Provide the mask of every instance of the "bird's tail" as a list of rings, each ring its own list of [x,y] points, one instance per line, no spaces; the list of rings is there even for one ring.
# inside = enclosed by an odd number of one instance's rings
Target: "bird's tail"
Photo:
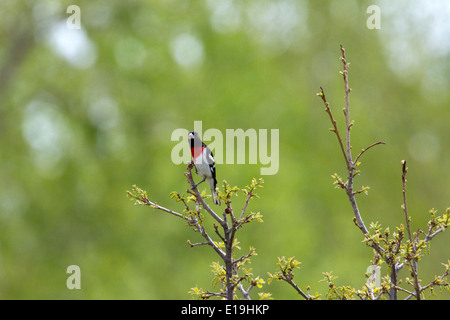
[[[213,201],[215,205],[220,205],[220,201],[221,200],[217,199],[218,195],[216,191],[216,187],[217,181],[216,183],[215,179],[207,179],[207,181],[211,189],[212,197],[213,197]]]

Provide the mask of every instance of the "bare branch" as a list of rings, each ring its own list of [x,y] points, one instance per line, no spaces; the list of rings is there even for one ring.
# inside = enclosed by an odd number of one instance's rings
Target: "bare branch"
[[[213,292],[207,291],[203,293],[202,292],[201,297],[202,299],[206,300],[212,297],[220,297],[224,298],[226,297],[226,293],[224,292],[215,293]]]
[[[255,254],[254,250],[253,250],[248,253],[249,254],[244,255],[237,259],[232,262],[234,264],[235,264],[249,258],[250,257]]]
[[[415,297],[416,295],[416,294],[408,290],[403,288],[396,285],[393,286],[396,290],[404,292],[410,295],[404,300],[408,300],[412,297]]]
[[[380,142],[382,141],[378,142],[372,144],[361,151],[356,157],[353,163],[355,165],[356,165],[359,159],[366,151],[375,146],[381,144],[385,144],[385,142]]]
[[[445,229],[442,227],[440,228],[431,234],[429,233],[426,235],[425,242],[429,242],[432,239],[438,234],[441,232],[443,232]]]
[[[406,227],[408,234],[409,239],[412,246],[413,256],[415,256],[417,252],[416,245],[416,239],[413,240],[410,227],[410,218],[408,214],[406,196],[406,177],[407,171],[406,160],[402,160],[402,187],[403,203],[402,208],[404,212],[406,221]],[[414,279],[413,286],[415,290],[415,297],[419,300],[421,299],[420,295],[421,291],[420,282],[418,277],[418,273],[417,258],[413,258],[408,262],[411,266],[411,273]]]
[[[183,215],[179,213],[164,207],[159,205],[156,203],[151,201],[146,197],[142,198],[144,199],[136,199],[141,202],[145,205],[151,206],[151,207],[165,212],[171,214],[175,216],[186,220],[188,221],[192,220],[188,217],[184,216]]]
[[[218,229],[218,226],[214,224],[214,228],[216,233],[223,242],[225,243],[225,239],[224,238],[220,233]]]
[[[238,287],[239,291],[241,292],[245,300],[251,300],[250,295],[249,296],[250,290],[255,286],[251,283],[249,286],[247,290],[245,290],[241,282],[240,284],[239,282]]]
[[[341,60],[343,64],[343,70],[341,73],[344,79],[345,93],[345,106],[344,113],[346,121],[346,135],[345,148],[335,120],[333,116],[328,102],[325,95],[322,86],[321,89],[321,93],[316,94],[321,97],[325,106],[325,110],[328,114],[332,123],[333,127],[332,131],[336,134],[340,147],[345,159],[348,173],[348,180],[346,184],[341,184],[341,187],[346,191],[355,216],[354,219],[355,223],[365,236],[369,233],[361,216],[355,197],[359,192],[353,192],[353,179],[355,175],[355,167],[358,159],[368,150],[374,146],[384,142],[378,142],[369,146],[360,153],[355,160],[355,163],[352,160],[350,134],[351,124],[349,115],[349,94],[351,90],[348,84],[348,72],[349,64],[346,59],[345,50],[342,45],[340,47],[342,55]],[[370,245],[381,255],[385,254],[383,248],[375,242],[371,242]]]
[[[340,47],[342,55],[341,60],[343,64],[343,70],[342,74],[344,79],[345,91],[345,107],[346,131],[346,140],[347,160],[347,164],[350,171],[350,166],[352,163],[351,147],[350,138],[350,129],[351,127],[349,111],[349,94],[351,90],[349,87],[348,82],[348,71],[349,63],[347,63],[345,53],[345,49],[344,49],[342,44],[341,43]]]
[[[209,243],[207,242],[195,243],[191,243],[189,240],[188,243],[190,246],[191,247],[199,246],[204,245],[209,245]]]
[[[333,129],[329,129],[332,131],[336,134],[340,147],[345,159],[345,160],[348,167],[349,162],[346,153],[344,145],[338,129],[337,124],[335,120],[331,111],[330,106],[326,98],[324,91],[322,87],[320,87],[321,91],[321,93],[316,94],[321,97],[323,101],[325,106],[325,110],[329,116],[333,126]]]
[[[406,199],[406,175],[407,173],[406,160],[401,160],[402,166],[402,187],[403,203],[402,208],[405,214],[406,226],[410,242],[413,243],[413,241],[410,228],[410,223],[409,225],[410,219],[408,213]]]
[[[249,202],[250,198],[253,197],[254,194],[250,191],[251,192],[248,192],[245,203],[244,205],[240,216],[240,220],[242,220],[243,217]]]
[[[197,224],[197,227],[202,235],[207,241],[207,244],[211,246],[222,259],[224,260],[226,256],[226,253],[217,246],[211,238],[203,227],[199,224]]]
[[[422,287],[421,290],[423,291],[429,288],[431,288],[435,286],[448,286],[450,285],[449,282],[444,282],[444,279],[449,275],[449,271],[447,270],[438,278],[437,278],[429,283],[428,285]]]
[[[312,300],[309,294],[309,287],[308,290],[308,294],[305,294],[292,279],[291,277],[287,277],[289,278],[282,279],[284,280],[294,288],[297,292],[299,294],[306,300]]]

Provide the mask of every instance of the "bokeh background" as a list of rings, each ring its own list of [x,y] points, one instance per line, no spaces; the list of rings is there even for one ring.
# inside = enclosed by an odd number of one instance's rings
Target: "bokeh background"
[[[303,263],[294,280],[303,288],[310,284],[312,292],[327,293],[322,273],[331,271],[339,277],[335,284],[362,287],[373,252],[362,243],[362,235],[352,222],[353,213],[344,192],[333,187],[331,173],[345,174],[345,165],[317,91],[323,86],[338,121],[342,124],[343,93],[339,44],[345,46],[350,65],[351,116],[355,121],[352,136],[355,153],[375,141],[386,141],[364,155],[356,186],[370,185],[369,195],[358,197],[364,222],[377,221],[392,230],[404,221],[401,192],[401,160],[406,158],[409,169],[407,191],[413,230],[426,227],[429,209],[436,208],[441,215],[450,204],[450,165],[449,160],[450,108],[450,9],[448,0],[394,1],[218,0],[196,1],[67,1],[0,1],[0,299],[189,299],[188,290],[196,286],[212,290],[210,264],[218,259],[209,247],[190,248],[185,242],[202,240],[178,218],[148,208],[135,206],[125,195],[134,183],[143,188],[155,202],[182,211],[182,207],[169,198],[170,191],[186,192],[185,165],[173,165],[170,155],[176,143],[170,139],[175,128],[192,129],[195,120],[203,120],[203,129],[280,129],[280,165],[278,174],[264,177],[265,186],[248,209],[263,213],[264,223],[249,224],[237,234],[243,254],[253,245],[259,254],[252,259],[253,274],[267,279],[267,272],[275,272],[278,256],[294,256]],[[441,264],[450,258],[448,231],[432,240],[431,253],[419,265],[424,284],[443,272]],[[218,180],[242,187],[260,175],[261,164],[223,164],[217,166]],[[298,299],[295,290],[282,282],[262,288],[276,299]],[[78,265],[81,269],[81,290],[67,290],[67,266]],[[81,29],[68,29],[66,8],[75,3],[81,10]],[[381,29],[369,30],[366,25],[369,4],[381,8]],[[236,209],[244,203],[242,196],[233,202]],[[436,297],[448,300],[448,292]]]

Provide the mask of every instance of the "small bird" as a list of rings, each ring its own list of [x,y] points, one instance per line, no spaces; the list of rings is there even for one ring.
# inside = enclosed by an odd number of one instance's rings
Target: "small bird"
[[[217,184],[216,176],[215,163],[213,155],[211,151],[206,144],[202,142],[197,132],[193,131],[188,133],[188,138],[190,145],[193,162],[197,174],[204,178],[201,181],[193,186],[192,189],[196,187],[200,184],[206,180],[210,187],[212,193],[214,204],[220,205],[220,201],[217,198],[216,186]]]

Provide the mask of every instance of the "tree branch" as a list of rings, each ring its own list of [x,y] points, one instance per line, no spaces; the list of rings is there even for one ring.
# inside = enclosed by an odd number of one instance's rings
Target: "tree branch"
[[[366,151],[375,146],[381,144],[385,144],[385,142],[379,141],[381,142],[377,142],[372,144],[366,148],[361,151],[357,156],[354,161],[354,162],[355,167],[359,159]]]
[[[297,292],[299,294],[306,300],[311,300],[309,293],[307,294],[304,293],[293,280],[291,277],[288,277],[284,279],[287,283],[291,285]]]
[[[191,190],[194,192],[196,199],[211,216],[223,227],[225,223],[226,225],[226,220],[221,219],[206,203],[202,197],[200,193],[195,185],[194,180],[193,182],[192,171],[191,173],[193,166],[190,162],[187,166],[187,170],[185,173],[186,179],[187,177],[188,182],[191,186]]]
[[[341,60],[343,64],[343,69],[342,74],[344,79],[345,93],[345,111],[344,111],[346,122],[346,143],[347,159],[347,163],[349,171],[351,170],[353,166],[351,150],[350,133],[351,125],[349,111],[349,94],[351,90],[348,84],[348,70],[349,64],[346,60],[345,51],[341,43],[340,47],[342,55]]]
[[[447,270],[442,278],[437,277],[425,287],[421,286],[418,274],[418,262],[423,250],[432,239],[450,225],[450,208],[447,209],[447,214],[435,218],[435,211],[431,210],[432,219],[428,224],[428,232],[426,233],[419,229],[416,233],[411,233],[410,218],[408,211],[406,197],[406,176],[407,170],[406,161],[402,161],[402,187],[403,202],[402,207],[405,216],[408,241],[404,242],[404,225],[400,226],[394,234],[394,239],[389,239],[389,227],[383,232],[379,223],[371,223],[370,228],[374,230],[374,234],[370,234],[363,221],[355,198],[356,194],[366,191],[368,187],[363,186],[361,190],[353,191],[354,178],[360,173],[356,169],[362,156],[369,150],[374,147],[385,143],[381,141],[373,143],[364,149],[352,161],[352,151],[350,130],[354,123],[350,119],[349,95],[351,91],[348,80],[349,64],[346,59],[345,50],[341,44],[341,59],[343,66],[341,73],[343,77],[345,90],[345,105],[344,112],[346,127],[345,145],[341,136],[322,87],[321,92],[316,95],[321,97],[333,126],[330,130],[335,133],[346,162],[348,179],[345,183],[337,174],[332,175],[335,184],[346,191],[349,200],[354,213],[353,221],[364,235],[366,244],[374,249],[389,267],[389,284],[383,285],[383,290],[378,294],[377,299],[384,293],[388,293],[391,300],[397,300],[397,291],[403,291],[409,294],[408,298],[415,297],[420,300],[421,294],[425,289],[430,288],[434,285],[449,286],[450,284],[444,280],[450,269],[450,265],[445,265]],[[414,292],[402,288],[397,285],[398,273],[406,264],[409,268],[414,281],[406,280],[406,282],[414,287]],[[373,293],[369,289],[367,298],[375,298]],[[425,236],[424,240],[419,239],[420,234]],[[336,297],[342,298],[336,290]],[[361,297],[365,296],[357,294]]]
[[[184,216],[182,214],[172,210],[159,205],[156,203],[151,201],[146,197],[145,197],[141,199],[135,199],[142,202],[142,204],[150,206],[153,208],[157,209],[162,211],[173,215],[179,218],[186,219],[184,220],[191,221],[190,217]]]
[[[321,93],[316,94],[321,97],[323,101],[325,106],[325,110],[329,116],[333,126],[332,130],[331,128],[330,130],[335,133],[337,138],[346,163],[348,166],[348,160],[343,142],[338,129],[337,124],[335,120],[331,111],[329,103],[326,98],[324,91],[322,87],[320,87],[321,91]]]
[[[249,296],[250,290],[255,286],[252,284],[250,284],[247,290],[245,290],[241,282],[240,284],[239,282],[238,287],[239,291],[241,292],[244,298],[244,299],[249,300],[251,300],[250,295]]]
[[[321,91],[318,95],[322,98],[325,106],[325,109],[329,116],[333,126],[331,130],[336,134],[340,147],[345,159],[348,173],[348,180],[346,184],[340,184],[346,192],[353,210],[355,223],[366,237],[368,234],[368,230],[365,225],[356,201],[355,196],[358,192],[353,192],[353,179],[355,175],[355,169],[357,161],[366,151],[378,144],[384,144],[384,142],[377,142],[362,150],[355,159],[355,161],[352,161],[350,131],[352,124],[350,121],[349,112],[349,94],[351,90],[348,84],[348,70],[349,64],[346,59],[345,50],[342,45],[340,46],[342,55],[341,60],[343,64],[343,71],[340,73],[343,75],[345,91],[345,107],[344,112],[346,124],[346,145],[345,147],[329,105],[322,87],[320,87]],[[375,249],[380,255],[384,256],[384,250],[377,242],[371,242],[369,245]]]
[[[409,239],[412,247],[413,258],[409,262],[411,269],[411,273],[414,279],[413,286],[415,290],[415,296],[417,300],[421,300],[420,292],[421,294],[420,282],[418,278],[418,273],[417,258],[415,257],[417,253],[416,243],[416,239],[413,240],[410,227],[410,218],[408,214],[406,196],[406,175],[407,173],[406,160],[402,160],[402,187],[403,203],[402,208],[404,212],[405,216],[406,223],[406,227],[408,234]]]

